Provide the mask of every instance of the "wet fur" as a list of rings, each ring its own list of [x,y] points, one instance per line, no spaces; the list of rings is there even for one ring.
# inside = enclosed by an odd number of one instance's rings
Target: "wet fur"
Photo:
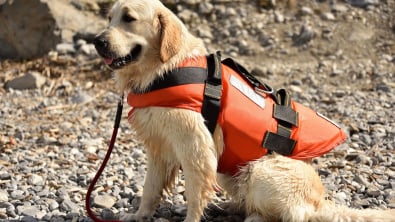
[[[188,203],[188,209],[185,222],[199,222],[204,210],[213,195],[218,181],[240,207],[248,216],[245,222],[274,221],[288,221],[292,222],[319,221],[395,221],[394,211],[361,211],[336,206],[325,199],[325,191],[318,175],[310,165],[302,161],[290,159],[279,155],[268,155],[246,165],[238,177],[232,177],[216,174],[218,159],[223,150],[222,129],[217,126],[214,136],[209,133],[200,114],[189,110],[169,108],[149,107],[136,109],[129,120],[139,139],[144,142],[147,155],[147,172],[141,204],[136,214],[128,214],[120,218],[127,221],[150,221],[165,189],[169,191],[181,166],[185,177],[185,193]],[[116,2],[110,12],[111,20],[109,26],[99,35],[105,37],[110,43],[109,49],[114,56],[125,56],[136,43],[143,46],[142,54],[137,61],[115,72],[119,92],[142,91],[156,79],[185,59],[208,54],[202,41],[190,34],[180,20],[157,0],[121,0]],[[121,19],[125,10],[137,20],[127,25]]]

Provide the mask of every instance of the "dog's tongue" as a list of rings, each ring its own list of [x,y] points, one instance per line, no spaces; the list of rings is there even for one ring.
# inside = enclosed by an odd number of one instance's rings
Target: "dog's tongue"
[[[105,64],[110,65],[113,61],[113,59],[111,58],[104,58],[104,60]]]

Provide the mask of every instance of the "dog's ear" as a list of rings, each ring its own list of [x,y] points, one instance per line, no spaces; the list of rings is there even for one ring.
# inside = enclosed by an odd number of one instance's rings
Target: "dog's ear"
[[[178,21],[173,18],[170,12],[165,11],[161,11],[157,13],[159,22],[160,42],[160,58],[163,63],[167,62],[170,58],[177,54],[181,46],[182,28]]]

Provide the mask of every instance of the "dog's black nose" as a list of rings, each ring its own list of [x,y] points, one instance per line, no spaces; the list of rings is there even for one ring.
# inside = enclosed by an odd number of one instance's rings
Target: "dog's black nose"
[[[95,37],[94,42],[93,42],[97,51],[104,51],[108,48],[109,44],[109,43],[104,37],[100,35],[100,36]]]

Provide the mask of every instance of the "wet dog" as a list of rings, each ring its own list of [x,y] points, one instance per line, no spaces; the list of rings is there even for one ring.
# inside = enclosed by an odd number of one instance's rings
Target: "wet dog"
[[[236,177],[217,173],[218,161],[224,149],[222,128],[218,125],[213,135],[208,131],[201,113],[185,109],[166,107],[149,106],[142,108],[135,108],[129,117],[129,121],[139,139],[144,142],[147,156],[147,172],[141,204],[136,214],[127,214],[122,219],[128,221],[149,221],[153,215],[164,190],[169,190],[181,167],[185,178],[185,193],[188,204],[186,222],[200,222],[204,209],[219,186],[217,182],[232,196],[234,201],[249,215],[246,221],[288,221],[292,222],[319,221],[395,221],[395,211],[362,210],[350,209],[343,206],[336,206],[325,198],[325,190],[315,170],[307,163],[276,154],[266,155],[245,165]],[[178,18],[158,0],[120,0],[113,5],[109,15],[109,26],[95,38],[96,49],[106,64],[114,70],[119,92],[144,92],[154,81],[163,77],[167,71],[175,69],[183,60],[204,56],[208,54],[202,40],[192,35]]]

